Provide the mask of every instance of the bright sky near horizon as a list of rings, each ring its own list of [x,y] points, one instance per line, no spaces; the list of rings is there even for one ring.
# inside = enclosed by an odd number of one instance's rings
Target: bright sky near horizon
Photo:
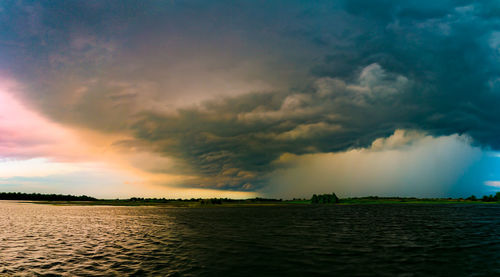
[[[314,193],[335,192],[342,197],[374,195],[387,196],[462,197],[495,193],[500,187],[500,57],[500,4],[496,1],[371,1],[367,0],[335,1],[127,1],[1,1],[0,6],[0,191],[12,191],[81,194],[108,198],[137,196],[174,198],[209,197],[245,198],[258,196],[282,198],[307,197]]]

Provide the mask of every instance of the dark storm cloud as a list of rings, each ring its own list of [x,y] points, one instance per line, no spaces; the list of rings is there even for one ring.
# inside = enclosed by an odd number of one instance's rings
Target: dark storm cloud
[[[284,153],[300,154],[341,151],[370,145],[376,138],[389,136],[397,129],[418,129],[433,135],[467,134],[484,147],[500,148],[500,97],[500,35],[499,4],[494,1],[355,1],[254,1],[250,2],[218,1],[139,2],[123,1],[106,4],[99,2],[49,2],[38,4],[28,2],[3,4],[0,22],[2,28],[0,61],[3,69],[12,74],[26,86],[25,99],[55,120],[109,132],[122,132],[131,135],[132,139],[115,143],[120,147],[140,147],[178,160],[183,166],[175,169],[197,177],[185,185],[254,190],[266,185],[266,175],[277,166],[273,162]]]
[[[148,141],[155,151],[186,161],[204,176],[211,176],[218,186],[228,188],[246,185],[253,188],[261,183],[273,166],[272,162],[284,153],[302,154],[309,153],[342,151],[347,149],[368,146],[376,138],[391,135],[396,128],[418,128],[418,124],[411,122],[417,115],[419,108],[413,104],[400,105],[399,98],[407,91],[411,90],[412,84],[406,77],[386,72],[377,64],[372,64],[364,68],[355,82],[347,83],[340,79],[324,78],[318,79],[309,90],[295,93],[283,92],[254,93],[236,97],[208,101],[197,107],[180,109],[170,115],[147,112],[142,113],[139,120],[132,126],[136,139],[140,142]],[[229,173],[234,178],[226,178]],[[411,114],[410,109],[417,111]],[[225,181],[219,182],[219,177]]]

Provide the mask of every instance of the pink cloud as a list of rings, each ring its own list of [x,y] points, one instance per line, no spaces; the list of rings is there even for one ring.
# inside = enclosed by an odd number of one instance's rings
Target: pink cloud
[[[75,152],[81,147],[75,147],[78,143],[71,131],[59,125],[52,122],[26,107],[13,96],[11,88],[7,82],[0,80],[0,158],[17,159],[25,159],[41,157],[57,160],[72,160],[83,155]]]

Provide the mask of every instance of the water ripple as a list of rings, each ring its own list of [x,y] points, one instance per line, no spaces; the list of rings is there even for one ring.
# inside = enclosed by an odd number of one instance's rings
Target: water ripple
[[[0,275],[41,276],[210,276],[232,275],[247,276],[320,275],[393,276],[472,276],[491,276],[500,274],[500,205],[461,206],[457,205],[414,205],[243,207],[194,209],[150,207],[51,206],[0,201]]]

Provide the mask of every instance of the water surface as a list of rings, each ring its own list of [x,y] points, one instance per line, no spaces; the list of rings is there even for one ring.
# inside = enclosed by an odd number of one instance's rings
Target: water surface
[[[17,275],[120,276],[135,275],[222,276],[227,275],[250,276],[331,275],[382,276],[491,276],[500,274],[500,205],[370,205],[336,206],[291,206],[190,208],[87,206],[56,206],[0,201],[0,275]]]

